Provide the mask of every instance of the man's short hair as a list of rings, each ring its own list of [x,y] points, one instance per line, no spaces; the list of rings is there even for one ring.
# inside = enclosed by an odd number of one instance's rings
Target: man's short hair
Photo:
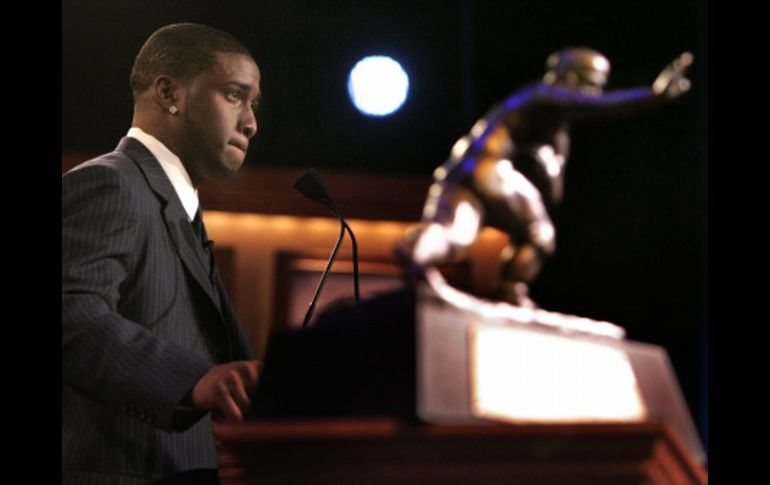
[[[165,26],[154,32],[146,41],[137,55],[131,72],[130,83],[135,101],[150,87],[157,76],[164,75],[184,81],[190,80],[213,65],[217,53],[229,53],[242,54],[253,57],[250,52],[243,44],[230,34],[207,26],[190,23],[180,23]]]

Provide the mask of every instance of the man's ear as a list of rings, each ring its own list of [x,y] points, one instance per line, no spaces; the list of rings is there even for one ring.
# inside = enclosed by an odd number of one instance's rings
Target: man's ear
[[[175,115],[178,111],[178,104],[181,94],[181,85],[177,82],[167,76],[159,76],[154,80],[153,87],[153,96],[155,101],[161,106],[163,110]]]

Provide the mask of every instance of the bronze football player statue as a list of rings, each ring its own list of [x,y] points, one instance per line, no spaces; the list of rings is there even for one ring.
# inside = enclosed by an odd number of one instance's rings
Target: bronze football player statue
[[[564,170],[569,154],[569,129],[573,120],[595,116],[604,116],[652,105],[678,97],[689,89],[690,83],[685,74],[693,59],[691,53],[684,53],[663,70],[651,86],[605,91],[611,64],[600,52],[587,48],[568,48],[553,54],[547,59],[547,71],[542,80],[515,92],[494,107],[454,144],[449,159],[436,169],[424,209],[421,227],[408,236],[402,249],[413,264],[424,271],[431,268],[433,284],[446,284],[436,271],[434,266],[455,260],[472,244],[485,226],[495,227],[509,236],[509,243],[501,255],[500,285],[497,299],[518,307],[535,308],[535,303],[529,297],[529,286],[539,273],[544,259],[555,251],[555,232],[549,212],[562,200]]]

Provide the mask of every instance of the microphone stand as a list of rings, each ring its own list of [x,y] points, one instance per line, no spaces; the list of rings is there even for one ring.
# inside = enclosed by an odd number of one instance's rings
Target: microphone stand
[[[342,223],[340,227],[340,232],[339,236],[320,279],[310,303],[304,319],[302,327],[306,328],[313,314],[319,295],[329,273],[334,260],[344,238],[346,224]]]
[[[354,266],[354,290],[356,303],[360,303],[359,276],[357,242],[353,232],[349,225],[333,201],[329,193],[328,188],[315,169],[311,169],[295,181],[294,187],[305,196],[316,202],[322,203],[338,218],[341,224],[339,236],[317,286],[305,316],[302,327],[305,329],[311,318],[319,296],[344,237],[345,231],[349,233],[352,243]]]
[[[350,237],[352,245],[352,250],[354,270],[354,294],[356,303],[360,303],[359,278],[358,256],[357,241],[352,230],[339,210],[332,204],[332,211],[340,220],[343,226],[347,231]]]

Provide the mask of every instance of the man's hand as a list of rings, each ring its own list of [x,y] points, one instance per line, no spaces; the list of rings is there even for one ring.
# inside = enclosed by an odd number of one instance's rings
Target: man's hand
[[[687,70],[693,61],[693,55],[688,52],[684,52],[660,73],[654,82],[652,88],[655,94],[668,99],[676,98],[689,90],[691,82],[685,76]]]
[[[210,410],[231,419],[242,420],[243,414],[250,406],[250,394],[256,387],[258,377],[259,361],[237,361],[215,366],[200,378],[193,388],[191,398],[193,405],[198,408]]]

